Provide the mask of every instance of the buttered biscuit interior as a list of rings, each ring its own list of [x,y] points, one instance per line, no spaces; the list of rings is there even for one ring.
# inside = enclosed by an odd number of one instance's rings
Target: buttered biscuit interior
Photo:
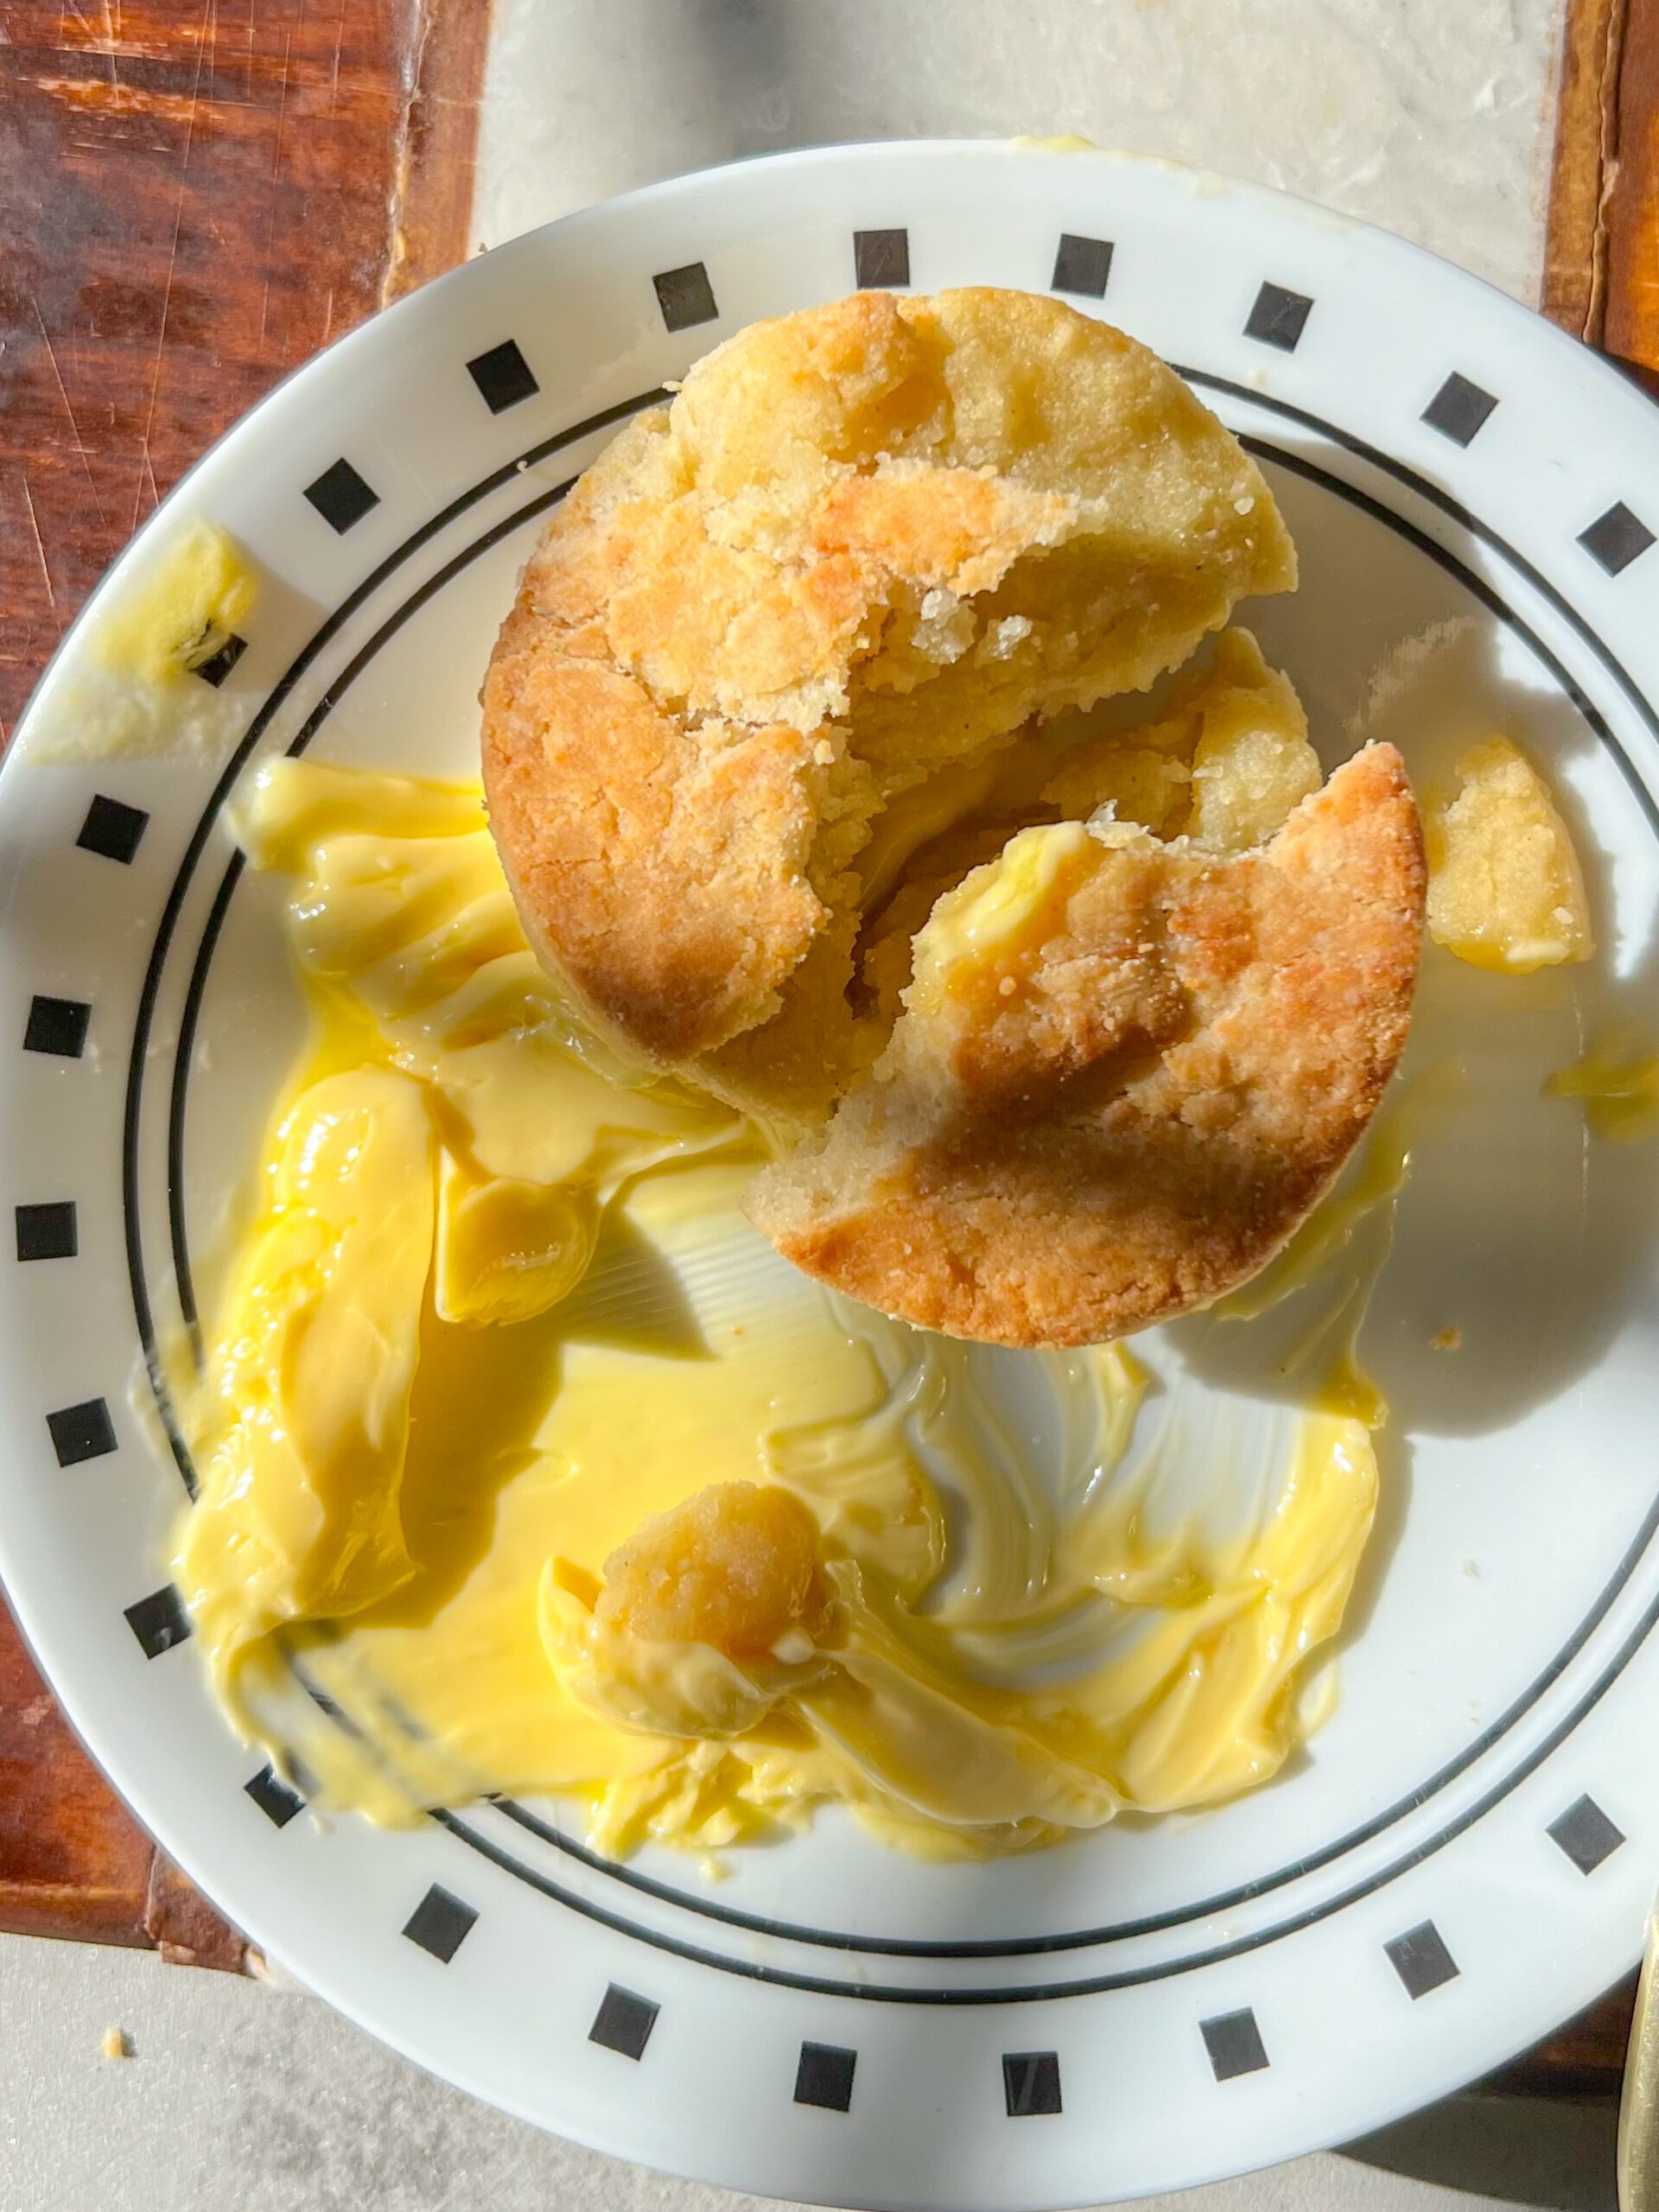
[[[1323,1193],[1370,1121],[1407,1036],[1421,925],[1425,876],[1420,822],[1398,753],[1373,745],[1299,804],[1268,844],[1219,857],[1190,836],[1166,844],[1132,823],[1096,817],[1030,826],[938,900],[917,938],[900,1017],[874,1075],[851,1090],[824,1133],[756,1178],[747,1209],[779,1249],[809,1273],[912,1324],[1020,1345],[1095,1343],[1204,1306],[1257,1271]],[[1246,813],[1262,785],[1256,762],[1238,787]]]
[[[499,637],[485,688],[484,768],[493,828],[531,940],[594,1023],[625,1049],[786,1125],[819,1121],[885,1042],[883,995],[861,980],[860,937],[893,870],[872,868],[887,813],[936,793],[935,836],[976,807],[972,785],[1060,718],[1145,689],[1182,664],[1246,594],[1291,588],[1295,556],[1255,465],[1174,373],[1133,340],[1049,298],[976,289],[918,300],[868,293],[747,329],[693,368],[672,405],[631,423],[557,510]],[[1201,798],[1206,766],[1183,761]]]

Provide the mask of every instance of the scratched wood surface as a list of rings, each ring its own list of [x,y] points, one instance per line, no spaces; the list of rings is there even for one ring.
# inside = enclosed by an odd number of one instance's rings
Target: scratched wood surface
[[[0,742],[9,732],[43,662],[109,560],[191,461],[286,372],[390,298],[452,264],[465,251],[487,15],[486,0],[0,0]],[[153,1847],[79,1747],[0,1607],[0,1929],[154,1947],[180,1961],[238,1967],[245,1948]],[[1659,0],[1570,0],[1543,293],[1546,311],[1576,334],[1659,372]],[[1616,2091],[1631,1995],[1626,1986],[1493,2082],[1498,2088],[1580,2095]]]
[[[10,0],[0,5],[0,742],[10,731],[39,670],[105,567],[185,468],[283,375],[379,306],[394,265],[406,286],[465,252],[464,193],[487,10],[475,0],[418,10],[414,0]],[[0,1928],[158,1948],[172,1958],[235,1967],[245,1948],[154,1849],[74,1741],[0,1607]]]
[[[1610,152],[1605,197],[1606,257],[1605,303],[1601,326],[1589,334],[1610,352],[1643,371],[1651,390],[1659,394],[1659,0],[1628,0],[1622,39],[1615,130]]]
[[[1556,139],[1548,208],[1542,305],[1545,313],[1575,335],[1604,348],[1659,391],[1659,0],[1567,0]]]

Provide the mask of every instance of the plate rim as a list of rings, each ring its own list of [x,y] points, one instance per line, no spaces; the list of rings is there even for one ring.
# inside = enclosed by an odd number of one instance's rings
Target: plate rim
[[[1474,287],[1533,326],[1550,331],[1572,354],[1574,376],[1591,374],[1624,394],[1630,390],[1625,379],[1605,360],[1491,284],[1425,249],[1361,219],[1336,213],[1304,198],[1149,156],[1103,149],[1065,151],[972,138],[862,143],[760,155],[655,182],[577,212],[502,244],[377,314],[296,367],[211,445],[177,482],[101,579],[38,676],[0,768],[0,807],[6,804],[22,762],[23,740],[47,683],[71,660],[112,580],[143,558],[152,535],[177,506],[198,474],[253,419],[324,361],[338,356],[347,347],[380,343],[383,326],[394,324],[399,314],[412,313],[447,286],[458,290],[481,261],[529,251],[554,234],[567,234],[682,196],[689,188],[740,171],[757,176],[773,169],[836,168],[877,159],[969,156],[977,161],[1102,162],[1117,167],[1165,172],[1192,191],[1212,185],[1244,199],[1254,208],[1293,213],[1323,227],[1382,242],[1392,252],[1404,251],[1438,269],[1449,270],[1462,285]],[[455,2079],[454,2068],[423,2057],[378,2022],[372,2022],[350,1999],[309,1971],[296,1975],[376,2037],[388,2042],[446,2078]],[[135,1808],[135,1796],[114,1778],[114,1769],[124,1764],[118,1753],[108,1759],[91,1742],[79,1716],[53,1687],[71,1727],[130,1808]],[[29,1619],[28,1602],[16,1594],[15,1573],[7,1584],[19,1630],[45,1681],[54,1679],[41,1662]],[[558,2131],[594,2148],[638,2158],[638,2151],[614,2152],[610,2141],[579,2133],[563,2118]],[[467,2085],[486,2101],[516,2110],[537,2125],[550,2125],[529,2109],[515,2107],[498,2090]],[[1188,2186],[1238,2169],[1224,2164],[1169,2186]],[[190,1871],[190,1852],[177,1853],[169,1840],[163,1847]],[[6,1529],[0,1522],[0,1554],[9,1550]],[[282,1960],[281,1946],[263,1947]],[[662,2166],[658,2171],[680,2171],[679,2166]]]

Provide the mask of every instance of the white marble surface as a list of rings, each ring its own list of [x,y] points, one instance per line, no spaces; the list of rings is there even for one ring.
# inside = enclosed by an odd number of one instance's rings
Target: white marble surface
[[[740,155],[837,138],[1067,131],[1282,185],[1404,232],[1528,299],[1537,295],[1559,0],[497,0],[474,226],[487,244],[629,186]],[[392,2057],[306,1995],[162,1966],[149,1956],[0,1939],[0,2212],[417,2212],[448,2208],[597,2208],[597,2212],[708,2212],[749,2202],[569,2148],[473,2103]],[[1609,2113],[1459,2099],[1374,2141],[1365,2157],[1322,2157],[1178,2200],[1186,2212],[1450,2212],[1476,2201],[1593,2212],[1612,2206]],[[106,2061],[99,2044],[107,2026],[124,2028],[136,2055]]]
[[[627,188],[738,156],[798,145],[888,137],[1077,133],[1098,143],[1181,160],[1295,191],[1404,233],[1530,302],[1538,298],[1560,0],[497,0],[480,138],[474,237],[489,245]]]

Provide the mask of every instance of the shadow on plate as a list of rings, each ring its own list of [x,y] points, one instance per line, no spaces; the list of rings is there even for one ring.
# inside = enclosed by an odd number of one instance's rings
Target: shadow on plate
[[[1585,2101],[1469,2094],[1447,2100],[1343,2147],[1344,2157],[1416,2180],[1554,2212],[1618,2212],[1614,2167],[1618,2107],[1611,2098]]]
[[[1659,1043],[1659,946],[1650,943],[1618,975],[1612,874],[1559,769],[1596,742],[1571,700],[1514,682],[1499,665],[1499,634],[1491,624],[1462,620],[1397,649],[1348,723],[1347,745],[1369,734],[1401,740],[1420,794],[1452,787],[1453,762],[1471,740],[1497,729],[1514,734],[1549,769],[1585,863],[1599,950],[1586,966],[1515,977],[1480,971],[1426,943],[1410,1042],[1382,1114],[1402,1113],[1413,1156],[1395,1217],[1393,1249],[1376,1286],[1363,1339],[1363,1363],[1390,1401],[1390,1432],[1471,1435],[1512,1425],[1591,1370],[1630,1319],[1653,1312],[1653,1255],[1659,1248],[1659,1135],[1624,1144],[1587,1137],[1580,1104],[1545,1095],[1546,1078],[1580,1058],[1586,1039],[1618,1025]],[[1251,1395],[1296,1398],[1306,1390],[1308,1370],[1282,1372],[1332,1299],[1329,1281],[1317,1281],[1251,1321],[1198,1315],[1169,1332],[1188,1363],[1208,1380]]]

